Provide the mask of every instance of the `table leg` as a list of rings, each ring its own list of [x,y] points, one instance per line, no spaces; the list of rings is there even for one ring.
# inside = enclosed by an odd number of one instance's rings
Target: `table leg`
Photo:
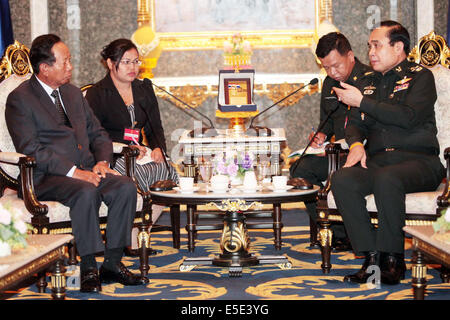
[[[179,249],[180,247],[180,205],[171,205],[173,206],[170,206],[171,226],[172,226],[173,246],[174,248]]]
[[[52,299],[57,300],[64,300],[66,295],[66,284],[65,267],[62,260],[60,259],[56,261],[54,270],[51,277],[52,288],[51,290],[52,294]]]
[[[416,257],[413,262],[412,271],[412,283],[414,298],[416,300],[424,300],[426,283],[426,279],[427,269],[426,265],[424,261],[423,255],[418,249],[413,252],[416,253]]]
[[[45,292],[47,285],[46,272],[45,270],[40,272],[36,275],[38,275],[38,279],[36,285],[39,293],[45,293]]]
[[[188,248],[189,252],[194,252],[195,246],[195,242],[194,238],[195,234],[195,227],[194,220],[195,206],[193,205],[187,205],[187,223],[186,228],[188,235]]]
[[[281,222],[282,213],[281,212],[281,205],[280,203],[277,203],[273,204],[273,219],[274,239],[275,249],[277,250],[281,250],[282,241],[281,238],[281,230],[283,226]]]

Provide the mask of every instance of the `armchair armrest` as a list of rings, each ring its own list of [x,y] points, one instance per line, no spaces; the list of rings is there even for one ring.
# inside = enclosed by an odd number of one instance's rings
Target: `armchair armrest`
[[[48,223],[49,219],[47,216],[48,210],[48,206],[39,202],[37,199],[34,189],[33,176],[33,169],[36,165],[35,159],[32,157],[24,156],[20,158],[18,164],[20,169],[21,189],[24,202],[27,209],[33,216],[32,221],[33,224],[39,224]]]
[[[10,164],[18,165],[21,157],[26,157],[25,155],[20,153],[14,152],[0,152],[0,162],[2,162]]]
[[[117,142],[113,142],[113,153],[116,154],[122,154],[124,149],[124,148],[129,147],[125,144]]]
[[[118,154],[122,154],[124,156],[125,164],[125,171],[127,176],[133,179],[136,185],[138,193],[143,197],[145,203],[150,202],[150,194],[141,189],[135,177],[135,173],[136,159],[139,154],[139,150],[136,148],[132,148],[125,144],[113,142],[114,153]]]
[[[326,199],[331,187],[331,177],[333,173],[341,167],[341,159],[340,155],[350,152],[348,151],[350,150],[342,148],[341,143],[329,143],[325,148],[325,152],[328,159],[328,176],[324,187],[318,193],[318,197],[322,199]]]

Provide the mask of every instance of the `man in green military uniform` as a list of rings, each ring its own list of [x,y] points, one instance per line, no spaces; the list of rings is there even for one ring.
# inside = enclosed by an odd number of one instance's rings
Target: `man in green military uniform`
[[[320,105],[320,123],[325,122],[322,129],[318,132],[311,145],[311,148],[319,149],[334,136],[336,140],[344,139],[344,129],[347,117],[348,105],[338,101],[336,95],[332,88],[338,86],[340,81],[353,85],[367,72],[372,69],[361,63],[354,55],[349,42],[343,34],[336,32],[331,32],[320,38],[316,50],[316,54],[327,74],[323,84]],[[326,180],[328,175],[328,158],[323,154],[309,154],[298,160],[291,166],[290,173],[292,177],[296,177],[303,178],[320,187],[323,187],[322,182]],[[336,250],[341,251],[351,249],[343,224],[333,224],[331,228],[333,232],[333,238],[332,247]],[[318,217],[316,210],[316,202],[309,202],[305,204],[311,220],[311,224],[312,232],[316,232],[316,221]],[[315,132],[312,132],[308,138],[308,141],[314,137]]]
[[[346,133],[346,140],[350,149],[345,165],[333,175],[331,188],[338,208],[343,218],[352,245],[357,255],[365,255],[365,260],[361,268],[357,273],[346,276],[343,281],[362,283],[367,281],[371,274],[367,268],[371,266],[378,266],[381,271],[381,284],[397,284],[404,276],[406,268],[404,260],[404,234],[402,229],[405,224],[405,193],[435,190],[446,173],[439,159],[439,146],[436,136],[437,131],[435,121],[434,104],[437,98],[433,74],[427,69],[407,60],[410,44],[408,31],[399,23],[392,21],[384,21],[371,34],[369,40],[369,59],[375,72],[364,77],[358,85],[359,89],[342,83],[343,89],[335,88],[339,100],[352,106]],[[376,230],[371,224],[364,197],[373,193],[378,213],[378,227]],[[367,139],[366,150],[362,144]]]

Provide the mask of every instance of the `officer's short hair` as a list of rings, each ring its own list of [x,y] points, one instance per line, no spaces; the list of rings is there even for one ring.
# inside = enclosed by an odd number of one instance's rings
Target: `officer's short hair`
[[[348,52],[352,50],[351,46],[347,38],[342,34],[338,32],[332,32],[325,35],[320,38],[316,48],[315,52],[318,58],[325,58],[331,51],[336,49],[340,55],[344,55],[348,53]]]
[[[387,35],[385,35],[389,38],[390,42],[389,42],[391,46],[398,42],[402,42],[404,45],[404,51],[408,56],[410,49],[410,38],[409,33],[405,27],[404,27],[399,23],[395,21],[389,20],[387,20],[380,23],[380,27],[386,27],[388,28]]]

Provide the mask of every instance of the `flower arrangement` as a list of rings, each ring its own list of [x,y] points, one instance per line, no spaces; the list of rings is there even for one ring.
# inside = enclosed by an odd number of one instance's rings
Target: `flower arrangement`
[[[252,53],[251,45],[249,41],[247,40],[243,40],[243,36],[239,33],[234,33],[231,39],[224,42],[224,50],[225,54],[232,55],[251,55]]]
[[[255,159],[254,154],[250,152],[246,152],[242,150],[235,150],[227,149],[222,156],[216,156],[213,161],[214,174],[226,175],[232,178],[237,178],[242,179],[244,176],[246,171],[252,171],[253,167],[254,159]]]
[[[0,256],[6,256],[11,254],[11,250],[21,249],[26,247],[27,245],[26,239],[28,231],[32,229],[30,225],[24,222],[23,213],[15,208],[10,204],[6,204],[0,205]]]
[[[225,66],[232,67],[236,69],[242,68],[246,68],[250,67],[251,61],[252,50],[251,45],[249,41],[243,39],[242,35],[239,33],[234,33],[230,40],[224,41],[224,62]]]
[[[446,211],[442,213],[441,217],[436,220],[433,224],[433,228],[435,232],[441,233],[450,232],[450,210],[446,209]]]

